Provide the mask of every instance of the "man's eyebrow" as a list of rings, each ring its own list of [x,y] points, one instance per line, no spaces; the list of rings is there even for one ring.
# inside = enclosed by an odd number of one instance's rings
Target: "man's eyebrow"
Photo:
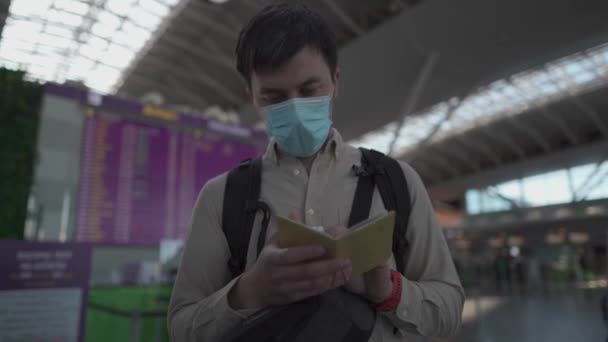
[[[320,83],[321,81],[321,79],[315,76],[314,76],[303,82],[299,85],[300,88],[312,85],[316,83]]]
[[[272,88],[262,87],[260,91],[262,93],[280,93],[284,92],[284,90],[279,88]]]
[[[312,85],[316,83],[320,83],[321,79],[319,77],[313,76],[312,77],[303,82],[298,85],[298,88],[306,87]],[[285,90],[281,88],[263,87],[260,90],[261,93],[281,93]]]

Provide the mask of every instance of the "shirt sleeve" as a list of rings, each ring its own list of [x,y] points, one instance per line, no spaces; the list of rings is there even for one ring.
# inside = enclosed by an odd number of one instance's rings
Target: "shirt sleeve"
[[[221,213],[225,183],[225,176],[221,176],[208,182],[199,195],[193,211],[190,231],[186,241],[169,307],[168,318],[169,333],[171,341],[181,342],[208,341],[219,341],[224,334],[242,321],[249,313],[245,311],[234,311],[228,304],[227,295],[237,282],[239,278],[232,279],[227,264],[230,254],[229,248],[221,227]]]
[[[429,197],[419,176],[409,165],[401,164],[407,180],[410,193],[411,205],[411,211],[407,233],[409,249],[405,257],[405,275],[403,281],[401,300],[395,311],[383,313],[396,327],[408,332],[424,336],[446,336],[454,334],[458,329],[460,325],[465,296],[449,250]]]

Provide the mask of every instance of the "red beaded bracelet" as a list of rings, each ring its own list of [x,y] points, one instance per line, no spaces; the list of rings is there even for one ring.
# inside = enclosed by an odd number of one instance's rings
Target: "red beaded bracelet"
[[[400,273],[394,270],[391,270],[391,281],[393,285],[392,293],[387,299],[382,302],[378,303],[371,303],[371,305],[375,310],[386,312],[395,310],[399,304],[401,299],[402,285],[402,278]]]

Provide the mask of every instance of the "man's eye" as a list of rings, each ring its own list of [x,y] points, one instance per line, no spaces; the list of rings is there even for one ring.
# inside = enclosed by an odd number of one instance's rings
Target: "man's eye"
[[[304,97],[311,97],[316,96],[318,92],[318,88],[306,88],[308,89],[304,89],[301,91],[301,95]]]
[[[280,95],[266,95],[262,97],[262,100],[267,104],[276,104],[284,101],[285,99],[285,97]]]

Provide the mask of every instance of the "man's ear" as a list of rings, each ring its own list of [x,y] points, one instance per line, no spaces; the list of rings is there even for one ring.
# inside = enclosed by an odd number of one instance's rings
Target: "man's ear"
[[[257,102],[254,96],[250,86],[248,85],[245,90],[246,90],[247,97],[249,98],[252,108],[258,115],[261,120],[265,120],[265,116]]]
[[[249,99],[253,102],[253,100],[251,88],[249,85],[246,85],[245,88],[246,94]]]
[[[334,98],[337,98],[339,94],[339,86],[341,74],[339,66],[333,76],[334,90]]]
[[[258,107],[252,91],[250,85],[246,85],[245,89],[246,93],[247,96],[250,102],[253,106],[257,108]]]

